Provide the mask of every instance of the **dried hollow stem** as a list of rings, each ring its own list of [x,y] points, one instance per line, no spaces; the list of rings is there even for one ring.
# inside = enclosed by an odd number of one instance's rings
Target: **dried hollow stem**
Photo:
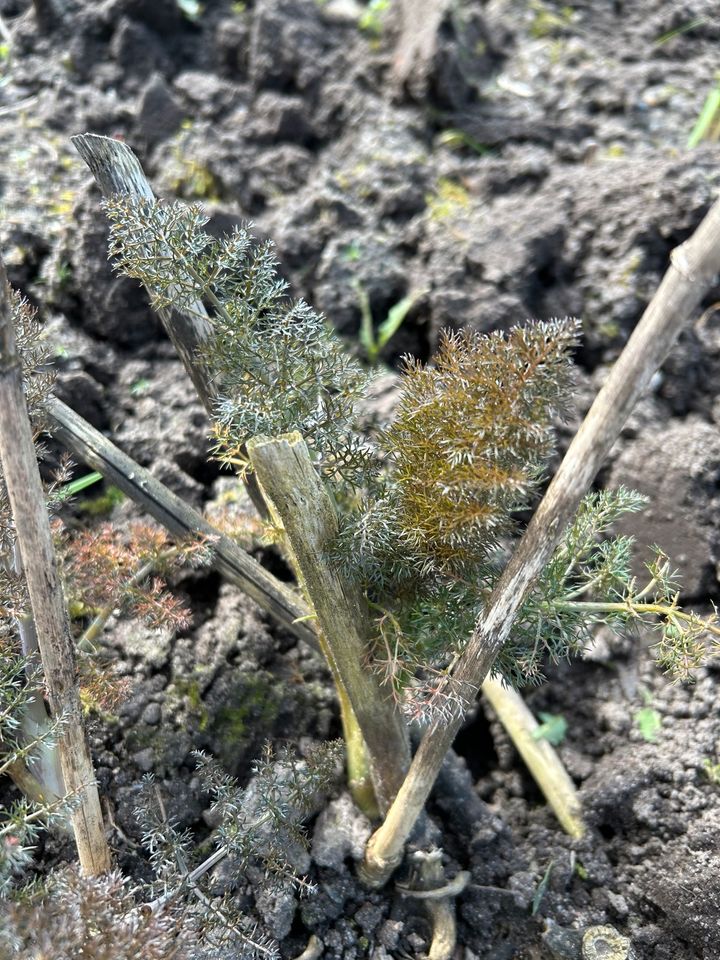
[[[91,134],[83,134],[70,139],[93,174],[104,196],[109,197],[118,194],[137,198],[154,199],[154,194],[139,162],[130,148],[121,141]],[[209,372],[199,359],[199,351],[212,334],[212,325],[202,302],[198,300],[192,307],[182,311],[171,308],[163,308],[157,311],[165,329],[192,380],[198,394],[208,413],[212,413],[216,396]]]
[[[92,876],[110,869],[110,853],[104,833],[101,809],[81,710],[72,639],[58,571],[43,489],[37,464],[34,442],[24,394],[21,367],[15,343],[10,293],[4,268],[0,260],[0,443],[0,458],[14,520],[18,547],[23,565],[51,709],[55,717],[65,720],[59,733],[58,744],[65,787],[72,794],[77,794],[78,804],[71,817],[82,871]]]
[[[26,612],[21,616],[14,618],[23,655],[26,659],[27,697],[21,713],[22,742],[29,748],[25,754],[31,775],[37,778],[45,794],[46,799],[58,799],[66,794],[59,754],[54,743],[54,723],[47,713],[42,690],[42,671],[39,667],[40,651],[33,616]],[[12,562],[16,575],[22,576],[22,561],[17,542],[12,549]]]
[[[180,309],[175,307],[158,308],[157,313],[185,368],[208,415],[213,417],[218,396],[217,386],[207,364],[202,358],[203,350],[213,333],[212,321],[202,301],[199,297],[195,302]],[[127,144],[117,140],[93,134],[72,136],[71,141],[89,168],[105,197],[120,195],[143,199],[154,200],[154,193],[136,156]],[[245,482],[251,499],[261,515],[266,516],[266,509],[253,478],[249,476]]]
[[[581,837],[585,830],[580,802],[575,785],[565,769],[557,753],[549,742],[534,735],[539,728],[537,721],[519,693],[495,678],[486,677],[482,685],[482,692],[489,701],[564,830],[571,836],[577,838]]]
[[[672,252],[670,265],[657,291],[577,433],[543,499],[485,607],[448,684],[460,704],[473,702],[494,660],[510,633],[514,620],[531,587],[551,557],[636,402],[648,388],[650,381],[720,270],[720,201],[716,201],[691,238]],[[368,885],[383,886],[401,859],[404,845],[432,789],[444,757],[462,723],[462,708],[454,721],[444,727],[434,723],[425,734],[406,779],[381,828],[370,839],[361,873]]]
[[[303,588],[314,609],[324,650],[332,671],[346,693],[366,744],[377,800],[382,812],[387,810],[401,783],[409,761],[408,737],[402,718],[366,664],[370,627],[367,605],[359,587],[340,575],[328,560],[327,549],[339,533],[336,507],[313,465],[305,442],[298,432],[275,438],[255,437],[248,444],[248,453],[262,489],[280,520]]]
[[[145,510],[174,536],[181,539],[203,535],[209,539],[213,552],[212,563],[215,569],[237,585],[250,597],[303,640],[317,645],[315,630],[305,619],[310,615],[309,608],[293,591],[274,577],[227,536],[221,534],[196,511],[154,477],[149,471],[135,462],[64,403],[51,397],[45,406],[51,434],[77,457],[99,472]]]

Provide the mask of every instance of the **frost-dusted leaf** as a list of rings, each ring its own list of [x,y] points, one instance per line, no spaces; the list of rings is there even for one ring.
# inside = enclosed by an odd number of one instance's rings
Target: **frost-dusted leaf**
[[[105,209],[111,224],[110,232],[109,255],[115,259],[115,269],[138,280],[148,288],[154,307],[160,308],[173,305],[191,311],[207,291],[213,269],[205,253],[212,247],[212,238],[203,230],[209,219],[197,205],[187,205],[179,202],[164,203],[151,199],[121,195],[117,195],[105,201]]]
[[[216,452],[221,459],[235,456],[252,436],[276,436],[296,430],[302,434],[325,472],[357,483],[373,466],[372,450],[353,430],[356,402],[364,392],[369,378],[321,317],[306,302],[286,299],[283,285],[277,283],[273,268],[264,271],[254,263],[241,295],[225,301],[226,316],[217,317],[214,337],[208,349],[208,358],[222,385],[222,397],[217,406]]]
[[[199,863],[192,835],[180,829],[165,813],[162,787],[151,777],[146,777],[137,796],[136,815],[143,831],[143,841],[159,879],[151,888],[158,904],[195,923],[201,948],[196,960],[230,956],[273,958],[279,955],[277,944],[234,902],[231,891],[219,899],[213,883],[207,883],[211,868],[224,861],[225,877],[231,886],[242,882],[246,871],[253,870],[253,882],[272,888],[292,888],[301,895],[313,892],[312,883],[297,874],[292,851],[303,850],[307,843],[301,820],[338,772],[340,752],[337,742],[318,746],[303,760],[298,760],[289,749],[275,752],[268,746],[255,765],[255,776],[244,789],[212,757],[196,750],[197,774],[203,789],[213,797],[213,816],[220,821],[213,835],[214,851]]]
[[[12,290],[10,300],[18,354],[20,358],[25,392],[29,413],[34,426],[41,426],[43,417],[42,404],[52,391],[56,374],[52,369],[52,351],[51,346],[37,317],[37,312],[18,292]]]

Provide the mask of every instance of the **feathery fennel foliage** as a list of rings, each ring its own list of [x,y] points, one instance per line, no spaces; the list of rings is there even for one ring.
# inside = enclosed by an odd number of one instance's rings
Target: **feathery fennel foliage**
[[[0,825],[0,905],[4,913],[0,929],[0,960],[29,960],[42,956],[68,960],[87,955],[99,960],[228,960],[244,956],[273,960],[279,956],[278,944],[235,901],[224,880],[218,885],[209,872],[226,857],[231,864],[235,887],[244,881],[245,871],[252,871],[253,882],[270,887],[287,883],[303,894],[313,893],[312,885],[296,874],[289,852],[307,843],[301,822],[337,775],[340,757],[338,743],[321,744],[300,762],[286,750],[276,757],[267,747],[249,787],[243,790],[212,758],[197,752],[198,776],[213,800],[212,814],[221,822],[214,836],[216,851],[198,864],[197,844],[189,831],[179,830],[165,814],[161,792],[151,777],[145,779],[139,792],[136,813],[144,831],[143,840],[157,878],[152,883],[129,882],[117,871],[103,877],[83,878],[73,868],[53,871],[44,882],[22,887],[12,881],[28,864],[31,850],[21,842],[36,837],[39,824],[62,816],[61,804],[44,810],[21,801],[7,822]]]
[[[340,745],[336,741],[318,746],[301,762],[288,749],[275,754],[269,745],[254,767],[254,778],[245,790],[216,761],[199,750],[195,752],[201,784],[213,800],[211,815],[220,823],[214,834],[215,851],[195,867],[194,839],[189,831],[180,831],[165,814],[160,793],[151,777],[145,777],[136,807],[136,815],[144,831],[143,844],[148,850],[157,879],[147,890],[154,896],[152,911],[167,911],[190,918],[205,956],[215,956],[214,951],[235,950],[234,955],[277,958],[279,948],[254,919],[244,914],[233,901],[232,891],[219,896],[212,882],[208,882],[209,870],[226,857],[230,863],[236,887],[250,870],[255,883],[270,889],[289,886],[305,896],[314,892],[313,886],[296,872],[291,853],[308,845],[301,818],[311,813],[319,794],[327,790],[338,773],[341,756]]]
[[[55,374],[51,365],[51,347],[37,318],[37,311],[16,291],[11,291],[11,308],[18,355],[20,358],[27,405],[29,413],[34,425],[38,427],[42,426],[43,413],[42,404],[52,391],[55,379]]]
[[[33,727],[33,737],[28,734],[28,708],[37,693],[28,683],[28,676],[33,674],[34,665],[18,653],[9,638],[0,636],[0,776],[7,775],[16,765],[29,766],[40,751],[53,749],[65,721],[63,717],[50,719],[44,726]],[[74,804],[73,797],[45,800],[22,797],[3,810],[0,819],[0,902],[12,892],[16,885],[24,883],[24,875],[31,863],[34,844],[42,831],[66,823]]]
[[[179,926],[178,919],[167,914],[156,915],[142,910],[136,902],[131,882],[116,871],[97,877],[83,877],[75,867],[55,869],[46,882],[24,892],[23,896],[2,904],[5,911],[0,930],[0,960],[37,960],[51,957],[55,960],[76,960],[80,957],[91,957],[96,960],[211,960],[211,955],[198,952],[196,938],[190,925]]]
[[[623,513],[640,511],[648,505],[645,497],[621,487],[588,494],[561,544],[544,572],[525,608],[517,627],[521,644],[529,644],[528,624],[540,622],[556,638],[554,646],[561,656],[570,656],[591,641],[594,627],[602,622],[616,632],[640,625],[657,637],[655,647],[658,663],[676,678],[687,679],[705,655],[705,639],[708,634],[717,639],[720,635],[716,611],[704,618],[679,606],[679,582],[667,556],[657,547],[645,565],[647,581],[639,583],[630,574],[633,540],[624,536],[607,537],[609,529]]]
[[[569,352],[577,338],[577,321],[568,319],[513,328],[508,334],[496,333],[485,336],[473,331],[445,334],[433,367],[406,360],[395,418],[380,439],[386,457],[381,492],[360,517],[347,523],[337,548],[339,557],[363,583],[379,613],[376,657],[385,677],[411,717],[422,720],[431,704],[442,713],[454,707],[437,701],[438,680],[459,653],[497,576],[499,545],[515,530],[515,514],[529,505],[554,446],[553,419],[565,413],[573,380]],[[425,674],[424,682],[416,683],[418,671]]]
[[[443,680],[460,654],[499,576],[518,510],[528,508],[554,444],[552,420],[565,412],[572,382],[568,353],[578,333],[574,320],[514,328],[508,335],[467,332],[445,336],[434,367],[407,362],[396,417],[382,438],[386,462],[379,496],[345,526],[336,550],[352,575],[360,577],[378,616],[373,660],[408,717],[421,722],[432,716],[449,718],[468,705],[447,700]],[[648,566],[650,582],[639,588],[630,575],[632,540],[608,533],[622,514],[641,510],[647,501],[638,494],[622,489],[589,494],[518,618],[511,637],[495,661],[494,671],[516,686],[542,681],[544,664],[580,654],[600,622],[618,631],[639,623],[658,634],[658,661],[676,676],[686,677],[703,655],[702,637],[719,632],[714,619],[681,612],[666,559],[658,554]]]
[[[276,436],[297,429],[314,452],[324,473],[358,483],[374,468],[370,447],[354,430],[354,407],[368,383],[368,375],[347,351],[326,321],[302,300],[290,300],[287,284],[279,275],[272,242],[257,243],[246,228],[238,228],[218,241],[203,231],[208,219],[197,206],[116,196],[106,204],[111,226],[110,254],[116,257],[116,268],[146,285],[155,307],[176,306],[192,312],[198,300],[208,303],[212,311],[213,332],[204,354],[220,394],[215,415],[215,452],[219,459],[248,470],[243,448],[247,440],[258,435]]]
[[[376,627],[370,659],[410,717],[423,720],[434,714],[454,715],[461,705],[442,702],[443,679],[461,651],[498,577],[519,511],[529,509],[554,445],[553,422],[566,412],[572,390],[571,352],[579,332],[574,319],[528,324],[485,336],[473,331],[444,334],[433,366],[406,359],[396,417],[379,438],[377,450],[356,433],[354,408],[368,379],[325,323],[304,301],[290,301],[270,243],[255,243],[245,228],[217,241],[204,232],[207,219],[199,207],[119,197],[108,202],[112,250],[120,270],[146,284],[156,306],[177,306],[191,311],[200,299],[212,309],[213,333],[204,356],[218,387],[215,431],[217,456],[246,470],[245,444],[253,435],[276,436],[297,429],[317,456],[317,464],[346,511],[333,559],[364,588]],[[629,576],[630,541],[606,535],[619,513],[640,509],[641,499],[626,491],[589,496],[528,602],[508,644],[496,661],[496,671],[515,684],[539,681],[544,663],[579,653],[599,621],[617,627],[640,621],[659,630],[658,655],[663,664],[683,673],[698,659],[701,635],[715,630],[713,621],[680,612],[664,559],[651,564],[650,582],[639,590]],[[348,483],[354,495],[345,499]]]
[[[408,359],[405,364],[402,391],[393,422],[383,438],[392,466],[393,501],[398,511],[398,524],[415,552],[432,568],[459,573],[483,560],[513,528],[513,513],[527,506],[554,446],[553,418],[565,412],[572,387],[572,369],[568,353],[577,340],[577,320],[562,320],[514,327],[507,335],[497,332],[485,336],[471,330],[444,333],[432,368]]]

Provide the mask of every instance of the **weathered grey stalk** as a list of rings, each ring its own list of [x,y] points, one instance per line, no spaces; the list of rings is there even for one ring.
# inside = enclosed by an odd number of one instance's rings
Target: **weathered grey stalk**
[[[296,594],[273,576],[229,538],[221,534],[198,513],[159,481],[147,470],[135,462],[60,400],[52,398],[45,404],[49,430],[71,453],[99,472],[142,507],[174,536],[182,538],[204,535],[213,539],[213,565],[219,572],[238,585],[254,600],[303,640],[316,644],[317,639],[311,624],[296,621],[308,616],[309,609]]]
[[[255,437],[248,444],[248,454],[265,496],[280,518],[306,594],[314,609],[320,633],[329,648],[326,652],[331,668],[338,675],[347,694],[367,747],[377,799],[382,812],[388,808],[402,782],[409,760],[408,740],[403,719],[366,664],[370,625],[366,602],[360,589],[342,576],[328,559],[327,551],[338,532],[338,519],[335,505],[311,461],[306,444],[298,432],[275,438]]]
[[[120,195],[153,200],[154,193],[136,156],[127,144],[117,140],[92,134],[72,136],[71,141],[89,168],[105,197]],[[201,359],[200,351],[212,334],[212,323],[202,302],[199,298],[188,311],[171,308],[162,308],[157,311],[164,328],[191,378],[200,399],[208,413],[212,414],[217,395],[207,367]]]
[[[217,385],[207,364],[203,358],[203,349],[212,334],[212,322],[202,301],[199,297],[191,306],[182,310],[172,307],[157,309],[158,315],[196,389],[199,398],[211,419],[214,413],[218,394]],[[117,140],[93,134],[72,136],[71,141],[88,166],[104,196],[120,195],[153,200],[155,195],[136,156],[127,144]],[[246,482],[248,493],[261,515],[266,515],[266,509],[253,477],[249,476]]]
[[[437,50],[440,29],[444,15],[450,4],[450,0],[401,0],[396,6],[396,16],[399,21],[400,31],[393,54],[392,72],[393,78],[399,85],[409,84],[414,94],[422,94],[427,85],[430,67]]]
[[[33,617],[27,612],[15,620],[23,656],[27,659],[26,673],[28,682],[29,694],[22,711],[21,722],[22,739],[25,745],[35,741],[38,745],[27,762],[29,773],[36,778],[44,791],[46,800],[53,801],[63,797],[66,793],[58,751],[48,742],[47,737],[51,724],[42,696],[42,671],[39,665],[39,646]],[[22,562],[17,542],[13,548],[12,564],[16,575],[22,576]]]
[[[572,837],[581,837],[585,830],[580,802],[575,785],[565,769],[557,753],[547,740],[533,736],[540,726],[517,690],[504,686],[499,679],[486,677],[482,685],[482,693],[487,698],[564,830]]]
[[[10,294],[4,267],[0,261],[0,444],[0,458],[15,525],[16,536],[28,589],[52,715],[66,719],[57,739],[66,790],[78,798],[72,821],[82,871],[87,874],[98,874],[110,869],[110,858],[80,703],[72,639],[56,563],[49,521],[24,394],[20,361],[16,349]]]
[[[577,433],[543,499],[483,611],[452,676],[448,680],[448,693],[465,706],[474,700],[494,660],[509,635],[514,620],[531,587],[550,558],[632,410],[720,270],[720,201],[716,201],[691,238],[672,251],[669,269]],[[410,771],[382,826],[370,839],[361,873],[367,883],[373,886],[383,885],[402,858],[403,846],[426,802],[446,753],[462,722],[462,708],[454,722],[444,727],[437,723],[428,729],[413,760]]]

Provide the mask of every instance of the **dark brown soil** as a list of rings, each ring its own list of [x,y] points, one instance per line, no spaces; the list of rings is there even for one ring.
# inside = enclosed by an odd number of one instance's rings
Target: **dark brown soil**
[[[208,0],[193,23],[173,0],[70,1],[66,22],[40,32],[27,0],[0,0],[0,14],[13,35],[9,58],[0,64],[0,243],[13,283],[39,305],[58,342],[59,394],[180,494],[203,506],[229,483],[206,458],[208,423],[137,285],[113,274],[105,258],[106,231],[97,193],[68,139],[82,130],[122,137],[135,148],[159,193],[198,200],[211,209],[218,231],[246,218],[274,242],[292,288],[323,311],[352,344],[361,316],[353,279],[364,283],[377,319],[410,290],[425,290],[383,357],[391,365],[406,351],[427,360],[443,327],[503,328],[527,318],[574,314],[583,319],[584,339],[577,356],[582,413],[658,284],[670,252],[696,226],[720,186],[717,145],[687,149],[687,139],[717,72],[720,22],[715,2],[458,0],[440,29],[437,53],[400,90],[392,75],[394,31],[390,24],[377,38],[358,29],[355,0]],[[472,881],[458,901],[460,955],[469,958],[579,958],[581,933],[590,925],[610,924],[630,939],[637,960],[720,958],[720,790],[704,769],[720,760],[716,660],[698,671],[695,685],[672,685],[658,672],[643,636],[619,642],[601,634],[583,662],[548,669],[548,682],[527,696],[533,710],[564,714],[569,732],[559,752],[580,789],[591,830],[580,843],[564,837],[501,728],[482,706],[463,731],[436,790],[419,843],[438,843],[445,850],[447,874],[469,869]],[[190,750],[207,748],[243,781],[264,740],[318,740],[339,733],[334,696],[321,661],[213,575],[193,572],[175,584],[194,609],[194,629],[168,640],[130,623],[109,629],[104,645],[132,691],[113,719],[97,719],[92,730],[100,788],[118,829],[113,838],[119,864],[133,875],[147,873],[142,857],[123,837],[138,838],[131,802],[143,772],[154,772],[180,825],[208,833]],[[652,507],[626,528],[644,545],[660,543],[681,570],[686,600],[702,610],[719,601],[718,542],[720,531],[720,338],[713,318],[687,331],[624,432],[600,481],[629,484],[652,497]],[[308,901],[257,896],[256,908],[288,958],[302,952],[312,932],[321,937],[326,958],[417,956],[428,948],[426,914],[391,889],[370,895],[355,881],[352,864],[364,827],[341,796],[318,817],[308,869],[320,892]],[[643,739],[635,715],[650,702],[663,721],[654,743]],[[48,863],[67,854],[54,841],[38,852]],[[548,887],[534,914],[532,900],[550,864]],[[116,520],[134,515],[127,502],[115,510]]]

